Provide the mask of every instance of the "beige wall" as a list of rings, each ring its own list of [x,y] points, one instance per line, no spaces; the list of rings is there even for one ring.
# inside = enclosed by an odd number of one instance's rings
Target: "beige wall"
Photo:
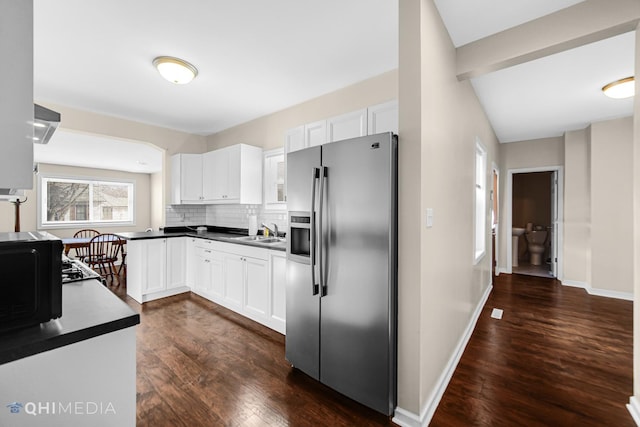
[[[591,287],[596,288],[629,293],[633,293],[633,270],[632,263],[633,237],[631,233],[633,217],[632,191],[633,175],[632,157],[633,153],[633,119],[628,118],[591,124],[591,283]]]
[[[634,372],[633,376],[634,388],[634,395],[631,402],[632,408],[635,412],[639,410],[637,400],[640,396],[640,308],[638,305],[640,302],[640,85],[635,85],[633,125],[634,123],[633,141],[633,154],[632,158],[633,164],[633,239],[634,245],[633,254],[634,308],[633,334],[634,340],[633,350]],[[640,23],[636,28],[635,53],[635,75],[640,75]]]
[[[564,139],[560,137],[533,140],[500,144],[500,158],[499,167],[501,172],[499,185],[500,203],[501,220],[499,226],[498,244],[499,248],[498,255],[498,267],[501,269],[506,269],[507,263],[507,240],[512,238],[511,230],[507,228],[507,223],[505,213],[509,211],[506,201],[507,197],[506,191],[507,187],[508,171],[511,169],[529,169],[556,166],[562,166],[564,163]]]
[[[234,144],[241,143],[262,147],[266,150],[284,146],[284,138],[286,130],[308,123],[324,119],[395,99],[398,95],[398,71],[394,70],[289,108],[254,120],[206,137],[208,150],[212,150]]]
[[[591,218],[591,147],[590,139],[591,131],[590,127],[582,130],[567,132],[565,136],[565,160],[564,223],[563,253],[564,271],[562,279],[574,284],[585,285],[591,282],[591,247],[590,240]]]
[[[135,182],[136,197],[135,202],[135,225],[127,227],[110,227],[96,228],[99,232],[130,231],[143,230],[151,225],[150,212],[150,175],[107,170],[83,168],[45,164],[39,164],[40,173],[66,176],[131,180]],[[34,176],[34,189],[24,193],[28,198],[27,202],[20,207],[21,231],[33,231],[37,229],[37,176]],[[0,232],[14,231],[15,217],[13,204],[8,202],[0,202]],[[71,237],[80,227],[64,228],[47,229],[47,231],[59,237]]]
[[[399,227],[399,406],[415,414],[429,411],[441,379],[473,315],[475,309],[491,282],[490,203],[485,213],[487,252],[478,264],[474,264],[473,217],[475,179],[474,170],[476,136],[482,141],[488,152],[486,179],[491,182],[491,162],[497,162],[498,142],[469,82],[457,81],[455,50],[433,2],[421,0],[400,2],[400,102]],[[434,226],[427,229],[422,225],[426,208],[434,209]]]

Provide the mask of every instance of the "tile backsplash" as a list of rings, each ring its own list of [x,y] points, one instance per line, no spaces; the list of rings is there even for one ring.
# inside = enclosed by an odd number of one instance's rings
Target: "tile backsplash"
[[[263,205],[236,205],[170,205],[166,207],[166,226],[203,225],[238,228],[249,228],[249,215],[256,215],[258,222],[258,229],[262,228],[260,224],[263,222],[268,225],[275,223],[278,227],[280,231],[286,231],[287,225],[287,210],[272,210],[264,209]]]

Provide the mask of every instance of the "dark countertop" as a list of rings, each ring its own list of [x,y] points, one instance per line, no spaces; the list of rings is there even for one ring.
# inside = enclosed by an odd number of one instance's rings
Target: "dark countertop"
[[[35,326],[1,334],[0,339],[0,364],[6,363],[68,345],[137,325],[140,321],[140,316],[115,295],[96,280],[86,280],[62,285],[62,317]]]
[[[207,226],[207,232],[198,232],[186,227],[167,227],[160,231],[144,232],[129,232],[115,233],[119,236],[127,240],[138,240],[177,237],[192,237],[250,246],[273,250],[286,251],[286,242],[274,243],[269,244],[256,241],[248,241],[236,240],[237,237],[248,235],[248,231],[244,229],[217,227]],[[195,226],[190,228],[196,229]]]

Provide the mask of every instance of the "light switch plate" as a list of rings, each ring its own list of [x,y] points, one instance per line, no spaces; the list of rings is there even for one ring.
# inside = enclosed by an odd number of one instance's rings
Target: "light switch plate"
[[[432,228],[433,226],[434,212],[433,208],[427,208],[426,211],[426,227],[428,228]]]

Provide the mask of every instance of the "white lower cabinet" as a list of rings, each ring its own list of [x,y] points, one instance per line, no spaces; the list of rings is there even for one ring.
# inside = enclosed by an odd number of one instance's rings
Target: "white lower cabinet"
[[[188,291],[189,289],[186,285],[186,272],[185,268],[186,254],[186,240],[182,237],[177,238],[170,238],[131,240],[127,241],[127,294],[140,303]]]
[[[237,244],[187,237],[171,237],[160,239],[145,239],[128,241],[127,293],[137,301],[141,303],[191,290],[192,292],[284,334],[285,330],[285,313],[286,257],[284,252]]]
[[[201,296],[273,329],[281,333],[285,333],[285,252],[196,238],[192,238],[190,243],[193,248],[191,254],[192,260],[187,260],[187,265],[193,272],[187,271],[187,277],[192,277],[191,290]]]

